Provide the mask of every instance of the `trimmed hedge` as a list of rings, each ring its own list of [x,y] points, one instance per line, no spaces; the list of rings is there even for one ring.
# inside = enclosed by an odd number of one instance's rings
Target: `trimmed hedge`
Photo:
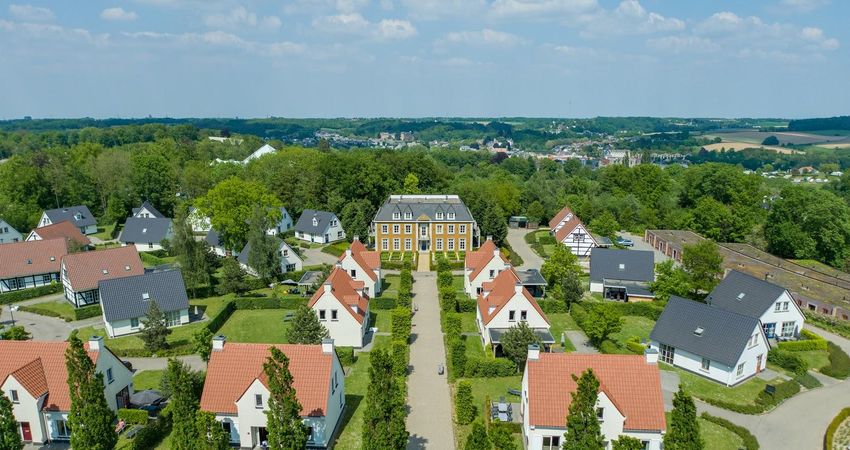
[[[51,284],[28,289],[24,289],[0,294],[0,304],[5,304],[18,302],[56,293],[62,292],[63,289],[61,283],[53,282]]]
[[[605,339],[599,346],[599,351],[604,354],[619,354],[623,352],[618,345],[612,341]]]
[[[646,346],[638,341],[636,337],[626,340],[626,348],[632,352],[639,355],[643,355],[646,349]]]
[[[392,345],[392,357],[393,371],[396,376],[407,376],[408,372],[409,356],[409,351],[410,347],[406,341],[397,340],[393,340]]]
[[[91,305],[75,309],[74,312],[75,320],[80,320],[98,316],[100,316],[102,312],[100,304],[95,305]]]
[[[824,338],[818,334],[807,329],[801,329],[800,331],[800,335],[802,339],[806,339],[808,340],[815,339],[819,339],[824,340]]]
[[[832,450],[834,447],[834,435],[838,428],[850,415],[850,408],[845,408],[840,411],[832,421],[827,428],[824,438],[824,450]]]
[[[795,341],[779,342],[778,347],[787,351],[800,351],[823,350],[827,350],[827,341],[822,337],[810,331],[804,329],[800,331],[801,340]]]
[[[456,313],[449,313],[445,315],[445,319],[444,330],[447,337],[449,339],[459,338],[461,336],[462,328],[462,321],[461,316]]]
[[[515,375],[517,371],[516,366],[512,360],[501,358],[497,359],[488,357],[473,357],[467,359],[464,369],[464,377],[482,377],[489,378]]]
[[[557,313],[564,313],[568,312],[568,310],[565,302],[553,300],[538,300],[538,304],[539,304],[544,313],[548,314]]]
[[[457,300],[457,312],[475,312],[477,307],[477,301],[472,299],[463,298]]]
[[[837,345],[832,342],[828,342],[828,348],[830,365],[827,366],[820,369],[820,372],[828,376],[839,379],[844,379],[850,376],[850,357]]]
[[[808,373],[798,375],[793,378],[800,384],[807,389],[814,389],[820,387],[822,387],[822,383],[816,378],[807,372]]]
[[[747,429],[741,426],[735,424],[725,419],[708,414],[710,413],[702,412],[701,418],[727,429],[739,436],[743,440],[743,444],[746,450],[758,450],[760,446],[756,437]]]
[[[391,331],[393,339],[408,343],[412,329],[412,316],[410,310],[400,307],[392,310],[391,317]]]
[[[465,343],[463,339],[454,339],[449,342],[449,360],[451,364],[451,371],[449,375],[451,379],[464,376],[467,360]]]
[[[769,350],[767,361],[777,365],[798,375],[805,374],[808,369],[807,363],[798,355],[793,352],[780,348],[776,348]]]
[[[124,420],[126,424],[133,425],[146,425],[148,422],[148,412],[144,410],[136,409],[128,409],[122,408],[117,411],[117,416],[119,420]]]
[[[402,270],[406,269],[410,270],[413,266],[413,263],[410,261],[389,261],[381,260],[381,268],[388,270]]]
[[[395,298],[382,296],[376,298],[370,299],[370,309],[379,310],[391,310],[397,308],[397,303]]]
[[[334,348],[342,366],[346,367],[350,366],[354,364],[356,360],[353,347],[339,346]]]

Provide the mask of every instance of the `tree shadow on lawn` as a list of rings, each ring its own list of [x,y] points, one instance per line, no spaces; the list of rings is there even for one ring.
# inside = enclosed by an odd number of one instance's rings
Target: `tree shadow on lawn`
[[[345,394],[346,404],[344,413],[336,438],[337,442],[342,433],[350,423],[351,419],[362,401],[364,397],[363,395],[353,394]]]

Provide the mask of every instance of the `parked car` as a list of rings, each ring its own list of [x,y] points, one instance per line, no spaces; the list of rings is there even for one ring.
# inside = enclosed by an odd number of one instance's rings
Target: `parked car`
[[[634,246],[634,242],[630,239],[625,238],[619,235],[616,239],[616,244],[625,247],[632,247]]]

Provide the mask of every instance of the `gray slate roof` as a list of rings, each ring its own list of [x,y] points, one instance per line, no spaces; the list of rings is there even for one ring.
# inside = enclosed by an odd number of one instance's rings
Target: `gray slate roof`
[[[209,245],[213,247],[217,247],[221,246],[220,238],[218,234],[214,229],[210,229],[205,236],[205,240]]]
[[[444,213],[442,221],[448,221],[448,212],[454,212],[455,218],[451,221],[474,221],[470,211],[459,197],[452,195],[448,196],[429,196],[425,198],[421,196],[390,196],[380,208],[376,214],[374,221],[395,221],[404,220],[404,212],[412,212],[412,221],[417,221],[422,215],[427,216],[429,221],[437,221],[436,215],[438,211]],[[393,219],[393,212],[399,212],[401,219]]]
[[[533,332],[541,342],[548,344],[552,344],[556,342],[554,337],[548,329],[532,329]],[[492,343],[496,344],[501,343],[501,338],[505,333],[509,331],[509,328],[489,328],[488,330]]]
[[[672,296],[650,334],[651,339],[717,362],[732,367],[736,364],[752,335],[759,325],[759,320],[694,301]],[[704,329],[700,337],[694,333],[697,328]]]
[[[525,270],[516,270],[516,273],[520,279],[521,284],[525,286],[542,285],[548,285],[547,281],[537,269],[529,269]]]
[[[654,253],[650,251],[597,248],[592,248],[590,260],[590,280],[594,282],[601,282],[605,279],[625,280],[650,282],[654,280]],[[623,269],[619,269],[622,263]]]
[[[248,266],[248,255],[250,251],[251,247],[250,242],[247,242],[243,248],[238,255],[237,260],[244,265]],[[271,238],[276,240],[278,244],[278,252],[286,242],[276,236],[268,236]],[[295,254],[296,257],[300,258],[294,251],[290,251],[291,254]]]
[[[308,209],[305,209],[302,213],[294,227],[295,231],[312,234],[324,234],[331,222],[336,216],[335,214],[331,212]],[[313,220],[314,216],[317,220],[317,225],[313,226]]]
[[[45,210],[44,212],[53,224],[64,221],[68,221],[78,227],[85,227],[91,225],[96,225],[96,219],[86,205],[78,205],[57,209]],[[76,213],[80,213],[81,219],[79,220],[75,220]]]
[[[157,272],[150,272],[143,275],[106,280],[99,282],[99,289],[104,316],[107,321],[112,321],[144,317],[150,308],[150,301],[155,301],[160,310],[164,312],[187,309],[189,304],[185,286],[182,277],[181,271],[177,269]],[[147,292],[148,299],[143,298]]]
[[[169,236],[172,224],[171,218],[141,218],[129,217],[126,221],[123,229],[118,239],[122,243],[158,243]]]
[[[149,201],[144,201],[139,208],[132,208],[132,216],[134,216],[143,208],[147,210],[156,218],[165,218],[164,214],[160,213]]]
[[[707,297],[706,301],[713,306],[755,318],[760,318],[776,301],[785,291],[784,288],[732,269]]]

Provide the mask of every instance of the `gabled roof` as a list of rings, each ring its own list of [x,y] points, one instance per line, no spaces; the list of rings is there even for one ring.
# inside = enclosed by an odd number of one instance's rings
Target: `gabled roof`
[[[422,221],[428,220],[435,221],[470,222],[474,221],[471,213],[458,195],[422,195],[392,195],[384,202],[375,215],[374,221],[379,222],[396,221],[401,220]],[[398,220],[393,218],[393,212],[399,212],[402,217]],[[404,212],[411,212],[411,219],[404,219]],[[448,213],[454,213],[454,219],[448,219]],[[438,219],[437,212],[443,212],[443,217]]]
[[[706,302],[713,306],[751,317],[760,318],[777,300],[786,290],[782,287],[738,271],[732,269],[706,298]]]
[[[46,210],[44,212],[53,224],[63,221],[69,221],[78,227],[83,227],[91,225],[96,225],[96,220],[86,205],[79,205],[62,208]],[[79,220],[74,219],[78,212],[81,216]]]
[[[584,226],[580,219],[572,212],[570,208],[565,206],[558,214],[550,220],[549,225],[550,229],[554,234],[557,241],[561,242],[572,232],[579,226],[585,227]],[[596,243],[595,239],[589,231],[586,236],[586,237]],[[558,227],[561,222],[565,222],[562,226]]]
[[[220,247],[224,245],[221,242],[220,237],[217,231],[211,228],[210,228],[205,237],[205,241],[212,247]]]
[[[17,242],[0,245],[0,278],[7,278],[60,272],[61,260],[67,253],[67,244],[65,239],[60,238],[46,240]]]
[[[263,156],[277,152],[277,150],[272,146],[268,144],[265,144],[256,150],[243,160],[243,163],[246,163],[252,160],[259,158]]]
[[[35,235],[39,236],[42,240],[46,240],[59,238],[63,238],[67,241],[75,241],[78,245],[87,246],[91,244],[91,242],[89,238],[80,232],[79,228],[69,221],[64,221],[31,230],[30,236]]]
[[[123,243],[159,243],[164,239],[168,238],[172,228],[172,219],[168,218],[143,218],[132,217],[127,218],[118,240]]]
[[[622,355],[562,353],[550,353],[540,352],[538,360],[528,360],[525,373],[528,378],[528,406],[529,424],[538,427],[564,428],[573,393],[578,387],[572,376],[578,377],[589,368],[593,369],[594,374],[600,382],[600,391],[604,392],[625,417],[624,430],[661,431],[666,429],[660,374],[657,365],[648,365],[642,355]]]
[[[590,281],[601,282],[606,279],[650,282],[654,280],[654,253],[650,251],[612,249],[595,247],[591,250],[590,261]]]
[[[512,267],[511,269],[501,271],[492,281],[490,285],[492,288],[485,298],[484,293],[478,296],[477,304],[483,321],[485,325],[489,323],[511,299],[515,296],[517,283],[520,283],[520,279]],[[547,317],[537,302],[527,289],[522,286],[522,295],[530,302],[533,307],[548,324],[549,321]]]
[[[134,217],[143,209],[147,210],[152,216],[152,218],[165,218],[165,215],[160,212],[148,201],[144,201],[139,208],[132,208],[132,216]]]
[[[331,294],[352,316],[357,321],[362,324],[365,319],[365,315],[369,305],[369,300],[368,296],[358,294],[356,289],[363,289],[363,282],[358,282],[354,280],[341,268],[335,267],[331,272],[325,281],[313,295],[308,303],[308,307],[312,308],[325,292],[330,284]]]
[[[758,318],[749,317],[694,301],[672,295],[664,310],[655,325],[650,335],[652,340],[675,347],[730,367],[735,366],[753,334],[760,327]]]
[[[143,317],[148,313],[151,301],[155,301],[161,311],[166,312],[188,309],[189,305],[186,290],[180,269],[152,272],[140,275],[101,281],[99,285],[100,299],[105,319],[112,321]]]
[[[212,351],[208,365],[200,406],[201,410],[224,414],[234,414],[238,413],[236,403],[256,379],[266,384],[263,368],[263,364],[270,355],[270,344],[256,344],[226,343],[222,350]],[[330,353],[323,353],[321,345],[279,345],[273,345],[281,350],[289,359],[289,369],[293,377],[293,384],[298,400],[302,407],[301,416],[324,416],[327,408],[334,354]]]
[[[48,394],[43,410],[60,411],[68,411],[71,405],[67,380],[67,371],[65,361],[65,352],[69,344],[63,341],[22,341],[0,340],[0,385],[4,384],[10,375],[15,377],[32,396],[37,398],[44,394]],[[98,352],[88,352],[89,357],[96,363]],[[83,344],[88,350],[88,343]]]
[[[143,265],[135,247],[129,246],[66,255],[61,261],[67,273],[67,277],[73,290],[78,292],[97,288],[100,281],[117,278],[140,275],[144,273]]]
[[[509,261],[506,257],[499,252],[499,249],[491,239],[487,239],[477,250],[466,253],[465,260],[465,265],[466,269],[472,269],[472,273],[468,276],[471,281],[479,276],[480,272],[493,260],[497,251],[503,263],[507,264]]]
[[[380,253],[376,251],[368,251],[364,245],[355,237],[348,249],[340,255],[338,261],[341,262],[350,257],[354,259],[354,260],[373,281],[377,281],[377,275],[375,271],[380,269]]]
[[[312,234],[322,234],[327,230],[331,222],[337,216],[331,212],[308,209],[305,209],[302,213],[294,227],[295,231]],[[316,218],[316,226],[313,225],[313,219]]]

